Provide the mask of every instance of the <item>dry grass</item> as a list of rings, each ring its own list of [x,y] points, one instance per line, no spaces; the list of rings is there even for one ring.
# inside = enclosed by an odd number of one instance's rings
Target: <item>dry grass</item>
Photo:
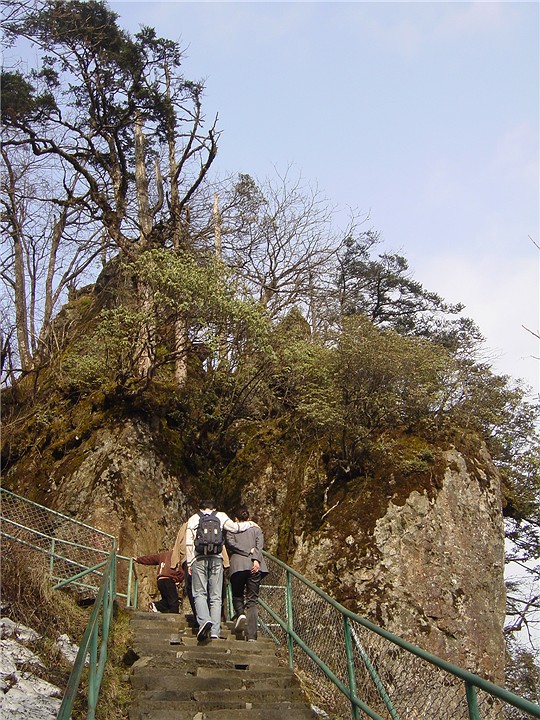
[[[2,616],[35,630],[41,637],[27,646],[41,658],[45,668],[38,671],[32,667],[33,673],[65,690],[72,667],[54,645],[60,635],[67,634],[73,643],[78,644],[84,635],[93,607],[80,607],[77,603],[78,595],[67,590],[53,590],[48,573],[47,556],[19,543],[2,540],[1,595]],[[130,687],[126,677],[127,670],[123,663],[123,657],[129,644],[130,634],[128,614],[120,608],[116,608],[114,621],[110,629],[107,660],[100,692],[96,716],[97,720],[124,720],[127,716],[127,707],[130,697]],[[74,720],[86,717],[86,702],[87,672],[85,670],[72,716]]]
[[[132,697],[131,687],[127,677],[127,670],[124,660],[127,648],[131,645],[132,632],[130,626],[129,614],[121,608],[117,608],[109,637],[108,655],[96,713],[96,720],[124,720],[128,714],[128,707]]]
[[[78,607],[70,593],[54,591],[48,575],[46,556],[19,543],[3,540],[2,545],[1,591],[2,615],[39,633],[40,639],[28,644],[29,648],[41,658],[45,668],[39,671],[39,677],[64,689],[72,668],[54,644],[60,635],[67,634],[72,642],[76,643],[81,639],[88,621],[88,610]],[[32,671],[37,674],[35,667]]]

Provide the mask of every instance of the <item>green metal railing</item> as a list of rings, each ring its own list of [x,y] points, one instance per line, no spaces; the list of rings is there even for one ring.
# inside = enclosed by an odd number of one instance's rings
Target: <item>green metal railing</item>
[[[262,627],[287,650],[289,666],[301,676],[311,697],[316,699],[326,711],[336,718],[359,718],[367,716],[377,720],[518,720],[530,717],[540,718],[540,706],[535,704],[415,646],[348,610],[296,571],[265,551],[269,572],[261,587],[259,618]]]
[[[0,487],[0,512],[2,523],[0,533],[2,537],[45,555],[48,559],[49,576],[56,589],[69,585],[92,594],[97,593],[102,581],[103,569],[113,548],[116,548],[116,540],[114,536],[38,504]],[[116,575],[120,566],[127,566],[126,590],[122,592],[117,590],[116,596],[125,600],[127,607],[137,607],[138,582],[132,558],[118,554],[115,549],[117,566]]]
[[[84,669],[88,664],[87,720],[94,720],[96,708],[107,656],[107,645],[114,604],[118,597],[125,598],[127,607],[137,607],[138,582],[131,558],[116,553],[116,540],[113,536],[0,488],[1,512],[1,525],[0,534],[5,541],[15,543],[47,557],[48,572],[54,589],[60,589],[69,585],[95,597],[92,613],[78,651],[58,715],[56,720],[69,720],[79,687]],[[117,591],[117,564],[127,562],[127,589],[124,594]]]
[[[97,595],[89,622],[79,648],[63,699],[56,720],[69,720],[81,681],[83,671],[88,657],[88,677],[87,720],[94,720],[99,693],[107,656],[107,646],[110,627],[116,595],[116,550],[114,546],[108,560],[101,564],[103,568],[102,582]],[[70,580],[65,580],[62,585],[67,584]]]

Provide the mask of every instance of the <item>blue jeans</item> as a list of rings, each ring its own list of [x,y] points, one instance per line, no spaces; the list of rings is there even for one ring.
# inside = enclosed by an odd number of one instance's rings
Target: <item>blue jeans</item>
[[[197,556],[192,565],[192,584],[193,596],[198,623],[200,628],[208,621],[212,621],[211,636],[220,636],[223,575],[223,561],[222,556]]]

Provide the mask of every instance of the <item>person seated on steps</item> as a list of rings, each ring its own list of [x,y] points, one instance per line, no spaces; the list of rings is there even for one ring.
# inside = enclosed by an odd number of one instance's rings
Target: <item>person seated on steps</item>
[[[184,573],[181,568],[177,569],[171,566],[171,561],[172,551],[162,551],[156,554],[137,557],[133,558],[134,562],[143,565],[154,566],[158,566],[157,575],[157,587],[161,595],[161,599],[156,602],[150,602],[148,610],[152,612],[175,613],[179,613],[179,597],[178,590],[184,579]]]
[[[264,546],[264,536],[261,528],[256,525],[240,533],[236,534],[226,533],[225,541],[230,561],[230,581],[232,592],[232,600],[236,618],[235,631],[246,629],[246,640],[251,641],[257,640],[258,608],[258,600],[261,581],[268,573],[266,563],[262,553]],[[245,506],[240,506],[235,513],[235,522],[244,522],[250,519],[249,512]]]

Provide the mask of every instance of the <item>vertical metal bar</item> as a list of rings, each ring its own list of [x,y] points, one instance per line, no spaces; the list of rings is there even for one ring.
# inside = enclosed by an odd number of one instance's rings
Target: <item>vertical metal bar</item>
[[[234,614],[234,610],[232,600],[232,587],[230,582],[227,582],[226,587],[226,597],[225,610],[226,620],[229,621],[231,620]]]
[[[466,695],[468,708],[469,720],[481,720],[478,706],[476,690],[475,686],[465,680]]]
[[[103,610],[102,619],[101,644],[105,643],[106,646],[109,632],[112,607],[112,578],[110,577],[108,581],[108,589],[103,602]]]
[[[88,684],[88,703],[87,720],[94,720],[97,701],[97,684],[96,680],[97,662],[98,630],[99,623],[96,621],[90,640],[90,650]]]
[[[343,621],[345,646],[349,684],[349,689],[352,696],[356,697],[356,681],[354,659],[350,626],[350,622],[348,616],[342,615]],[[359,720],[359,710],[355,703],[351,702],[351,712],[353,720]]]
[[[108,638],[113,605],[112,596],[113,588],[112,584],[113,578],[112,574],[109,574],[107,589],[103,599],[102,621],[101,640],[99,650],[99,658],[96,676],[96,700],[99,696],[99,692],[107,658]]]
[[[111,591],[111,604],[116,600],[117,588],[117,545],[116,538],[113,538],[111,555],[110,570],[111,575],[110,576],[109,586]]]
[[[131,606],[131,592],[133,573],[133,558],[129,558],[128,569],[128,573],[127,596],[127,607],[130,608]],[[134,605],[135,607],[135,602]]]
[[[289,664],[290,669],[293,669],[294,665],[294,641],[290,632],[293,630],[293,606],[292,589],[291,574],[288,569],[286,573],[285,600],[286,606],[287,637]]]
[[[55,546],[55,538],[51,538],[51,547],[49,565],[49,570],[50,578],[54,578],[54,568]]]

